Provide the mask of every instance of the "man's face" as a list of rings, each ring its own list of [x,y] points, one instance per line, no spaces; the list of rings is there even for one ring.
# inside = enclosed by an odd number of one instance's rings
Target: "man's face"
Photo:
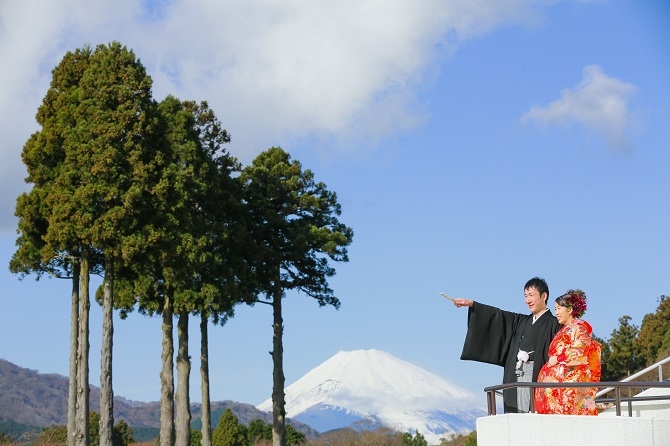
[[[537,315],[542,312],[547,308],[545,301],[547,297],[546,293],[540,294],[536,287],[532,287],[524,290],[525,301],[528,307],[533,314]]]

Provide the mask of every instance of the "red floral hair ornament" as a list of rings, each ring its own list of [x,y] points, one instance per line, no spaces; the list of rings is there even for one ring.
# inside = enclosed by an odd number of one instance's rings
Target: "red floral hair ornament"
[[[582,290],[578,289],[569,290],[562,296],[568,304],[569,308],[571,308],[571,312],[572,316],[576,318],[580,318],[585,312],[587,308],[586,301],[586,295]]]

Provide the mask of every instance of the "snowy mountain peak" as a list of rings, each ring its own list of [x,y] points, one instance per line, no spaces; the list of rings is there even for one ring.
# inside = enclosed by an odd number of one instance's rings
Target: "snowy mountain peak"
[[[439,377],[383,351],[373,349],[371,350],[341,351],[286,388],[286,406],[287,416],[293,417],[316,404],[322,403],[352,408],[368,413],[376,413],[394,406],[399,407],[421,409],[439,407],[460,408],[464,407],[471,408],[475,400],[475,396]],[[259,405],[259,409],[271,409],[271,399]]]
[[[366,419],[383,424],[401,431],[420,431],[428,440],[432,435],[432,440],[438,444],[440,434],[472,430],[477,416],[484,415],[482,404],[485,400],[433,374],[383,351],[371,350],[341,351],[308,373],[285,389],[287,416],[309,424],[316,429],[345,427],[357,420]],[[270,398],[256,407],[263,411],[272,411],[272,403]]]

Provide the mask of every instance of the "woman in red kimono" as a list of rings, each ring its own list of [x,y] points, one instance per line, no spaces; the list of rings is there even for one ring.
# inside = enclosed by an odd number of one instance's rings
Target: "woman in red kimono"
[[[586,297],[584,292],[580,290],[571,290],[556,299],[555,312],[559,323],[563,325],[551,342],[549,349],[549,360],[541,369],[538,378],[538,382],[599,382],[601,374],[601,365],[600,361],[601,345],[591,337],[592,327],[587,322],[580,319],[586,309]],[[596,388],[537,388],[535,394],[535,409],[537,413],[547,414],[597,415],[595,400]]]

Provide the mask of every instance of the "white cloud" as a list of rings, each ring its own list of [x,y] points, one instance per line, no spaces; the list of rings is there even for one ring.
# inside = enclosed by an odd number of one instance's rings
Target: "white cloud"
[[[463,40],[488,32],[503,23],[535,20],[535,8],[548,2],[533,0],[450,0],[367,0],[318,1],[314,0],[146,0],[103,0],[92,2],[85,0],[25,0],[0,3],[0,58],[7,69],[0,70],[0,130],[4,138],[0,150],[0,228],[13,227],[12,216],[16,194],[26,187],[22,181],[26,173],[20,159],[22,145],[37,127],[33,117],[50,83],[50,73],[67,51],[117,40],[133,50],[154,80],[154,96],[160,100],[169,93],[184,99],[207,100],[232,136],[231,152],[245,163],[273,144],[289,148],[293,138],[307,137],[331,150],[364,150],[384,138],[422,123],[425,111],[416,100],[418,89],[430,88],[431,76],[438,72],[440,64]]]
[[[609,76],[597,65],[588,65],[583,70],[583,77],[581,81],[576,87],[563,90],[560,98],[544,107],[533,107],[520,119],[524,123],[538,122],[545,125],[578,123],[588,129],[598,133],[612,150],[621,151],[629,148],[628,135],[635,126],[635,114],[630,111],[630,101],[637,91],[637,87]]]

